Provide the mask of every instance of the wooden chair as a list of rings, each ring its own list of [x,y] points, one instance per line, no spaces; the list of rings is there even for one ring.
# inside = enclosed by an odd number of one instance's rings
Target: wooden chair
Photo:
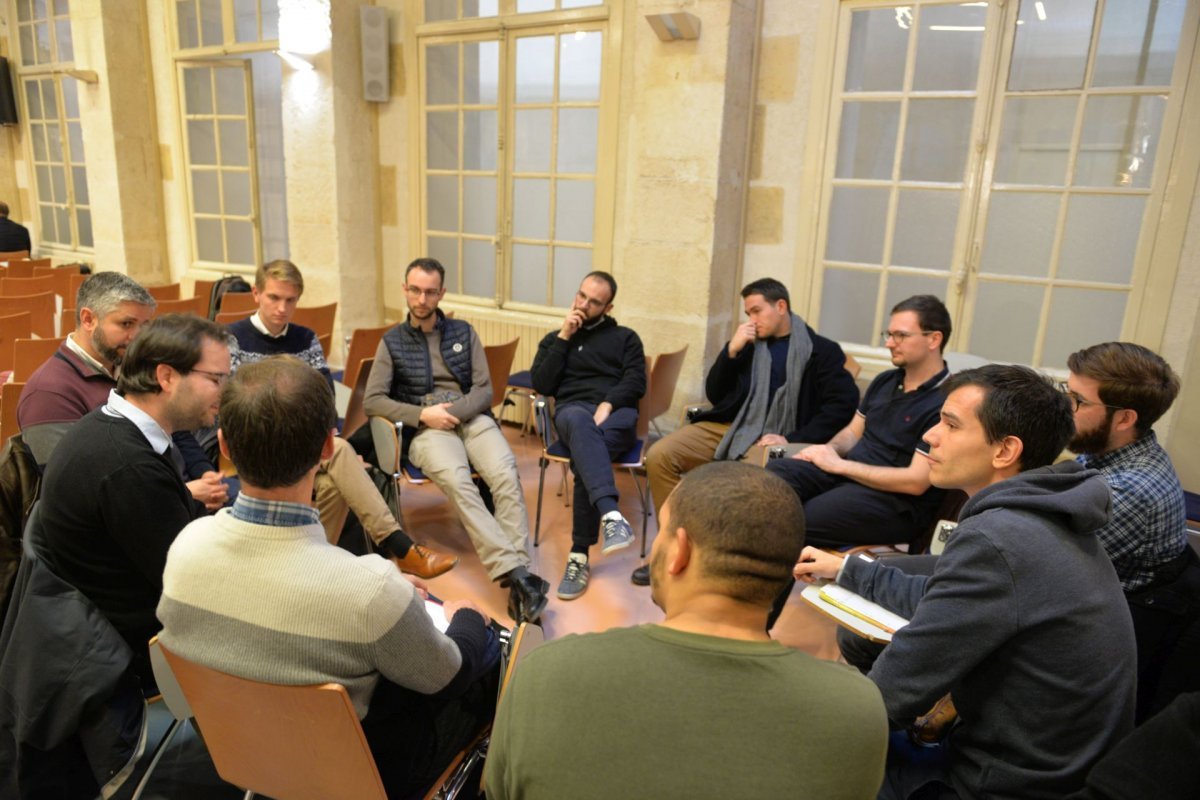
[[[332,339],[332,333],[318,335],[318,341],[322,349],[323,355],[327,361],[330,355]]]
[[[13,366],[12,360],[13,342],[20,338],[28,338],[32,337],[31,318],[30,312],[21,312],[0,317],[0,372],[12,370]]]
[[[649,424],[661,438],[662,434],[655,421],[670,409],[688,348],[688,344],[677,351],[660,354],[655,359],[650,382],[647,388]]]
[[[76,309],[72,307],[70,308],[63,308],[59,315],[59,326],[58,331],[63,337],[73,332],[77,328],[76,313]]]
[[[252,292],[229,292],[222,297],[221,308],[221,313],[238,312],[253,312],[257,310],[258,306],[255,300]]]
[[[155,286],[149,286],[145,287],[150,294],[156,301],[177,300],[181,299],[181,284],[177,283]]]
[[[11,436],[19,432],[19,427],[17,419],[17,409],[20,396],[25,384],[16,382],[6,382],[0,388],[0,448],[6,443]]]
[[[22,296],[0,296],[0,316],[28,312],[31,316],[31,334],[42,337],[53,337],[57,335],[56,328],[57,303],[56,295],[52,290],[41,293]]]
[[[24,263],[34,268],[41,267],[48,267],[52,266],[52,259],[48,257],[44,258],[32,259],[26,259]]]
[[[345,415],[341,435],[347,438],[368,421],[363,405],[366,385],[374,358],[365,358],[355,367],[356,381],[352,388]]]
[[[373,360],[380,341],[384,335],[392,326],[386,325],[381,327],[369,328],[361,328],[354,330],[351,336],[346,338],[346,348],[345,367],[341,383],[349,387],[354,387],[358,379],[357,372],[364,360]]]
[[[207,318],[207,298],[194,297],[184,299],[159,301],[152,317],[156,317],[172,313],[188,313]]]
[[[0,278],[0,296],[9,297],[31,295],[49,291],[64,295],[69,289],[69,280],[63,281],[47,274],[46,276],[25,278],[13,277],[6,277]]]
[[[31,261],[26,260],[24,261],[10,261],[6,267],[0,267],[0,277],[25,278],[29,278],[34,277],[34,268]]]
[[[326,335],[332,335],[338,303],[334,302],[323,306],[305,307],[297,307],[292,321],[297,324],[312,329],[319,338]]]
[[[167,661],[157,636],[153,636],[148,646],[151,665],[161,700],[174,718],[155,749],[150,762],[131,799],[140,800],[155,769],[173,738],[183,724],[194,716],[179,684]]]
[[[218,313],[215,317],[215,321],[221,325],[230,325],[253,316],[254,310],[248,311],[223,311]],[[236,296],[229,293],[226,297]]]
[[[30,255],[30,250],[20,250],[18,251],[0,251],[0,261],[13,261],[28,260]]]
[[[75,305],[75,300],[77,297],[78,291],[84,282],[92,276],[88,274],[76,274],[72,273],[70,277],[70,284],[69,297],[64,300],[64,305]]]
[[[500,345],[485,346],[484,349],[488,364],[490,380],[493,392],[491,405],[493,409],[502,403],[506,394],[509,376],[514,356],[520,341],[520,336],[507,343]]]
[[[20,338],[13,341],[13,354],[12,358],[13,368],[13,381],[24,382],[44,363],[51,358],[65,339],[61,338]]]

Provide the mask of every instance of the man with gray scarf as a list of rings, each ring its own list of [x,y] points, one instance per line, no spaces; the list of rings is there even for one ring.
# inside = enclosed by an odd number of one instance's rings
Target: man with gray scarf
[[[708,374],[705,389],[712,407],[698,414],[693,423],[658,441],[647,453],[647,474],[657,511],[685,473],[713,460],[739,460],[753,445],[774,446],[791,442],[824,443],[852,420],[859,394],[851,374],[845,370],[845,356],[838,343],[817,334],[798,316],[791,312],[788,290],[780,281],[764,277],[745,286],[741,292],[748,321],[736,328],[733,337],[719,353]],[[648,585],[648,569],[644,566],[635,571],[631,580],[640,585]]]

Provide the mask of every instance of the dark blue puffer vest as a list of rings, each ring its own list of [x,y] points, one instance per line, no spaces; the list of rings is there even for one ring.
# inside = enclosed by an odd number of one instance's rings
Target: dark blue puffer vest
[[[383,338],[393,362],[393,374],[389,396],[400,402],[416,405],[422,405],[424,395],[433,391],[432,369],[425,335],[406,322],[392,328]],[[436,328],[441,331],[441,354],[451,374],[460,385],[464,395],[470,391],[472,384],[471,327],[465,321],[448,319],[438,310]]]

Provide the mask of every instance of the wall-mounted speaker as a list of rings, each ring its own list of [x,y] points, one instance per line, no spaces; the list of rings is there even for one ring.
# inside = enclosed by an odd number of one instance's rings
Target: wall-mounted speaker
[[[10,71],[8,60],[0,56],[0,125],[15,125],[18,121],[13,81]]]
[[[389,100],[390,93],[389,76],[389,31],[387,10],[377,6],[360,6],[360,19],[363,87],[364,99],[371,102],[385,102]]]

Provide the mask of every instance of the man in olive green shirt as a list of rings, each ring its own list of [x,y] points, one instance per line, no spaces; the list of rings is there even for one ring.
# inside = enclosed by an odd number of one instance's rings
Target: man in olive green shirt
[[[774,796],[825,798],[874,798],[882,780],[888,726],[879,690],[847,667],[819,660],[770,640],[764,628],[772,600],[787,580],[804,538],[803,512],[793,492],[770,472],[738,462],[713,462],[689,473],[665,502],[651,557],[652,598],[665,612],[663,623],[567,637],[535,650],[521,663],[500,704],[486,764],[486,788],[490,800],[525,798],[703,797]]]

